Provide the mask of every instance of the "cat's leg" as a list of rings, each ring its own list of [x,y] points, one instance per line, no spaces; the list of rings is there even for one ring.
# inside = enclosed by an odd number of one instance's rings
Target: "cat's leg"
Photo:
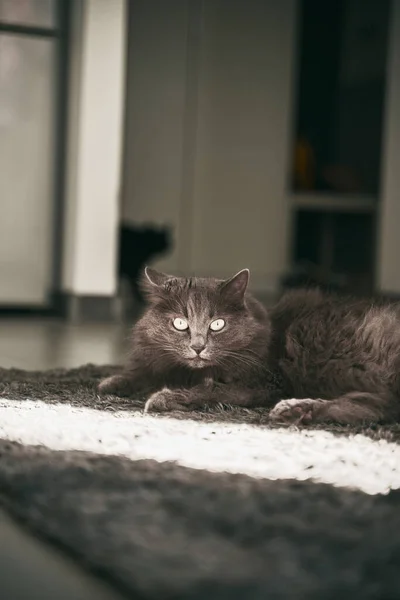
[[[276,422],[287,423],[301,423],[306,424],[326,422],[333,422],[341,424],[359,424],[395,420],[400,412],[400,401],[389,393],[352,392],[333,400],[313,399],[298,399],[282,400],[270,412],[270,419]]]
[[[208,384],[199,385],[188,389],[175,389],[165,388],[151,395],[147,401],[145,407],[145,412],[166,412],[175,410],[182,411],[187,411],[214,405],[221,404],[250,407],[266,406],[268,393],[264,390],[242,388],[209,382]]]
[[[137,380],[129,373],[123,373],[108,377],[99,383],[98,390],[99,394],[108,395],[106,394],[115,395],[121,397],[128,397],[139,390],[139,386]]]
[[[146,402],[144,412],[168,412],[176,410],[181,411],[187,411],[192,410],[193,407],[189,399],[190,397],[189,390],[183,389],[171,389],[166,387],[152,394]]]

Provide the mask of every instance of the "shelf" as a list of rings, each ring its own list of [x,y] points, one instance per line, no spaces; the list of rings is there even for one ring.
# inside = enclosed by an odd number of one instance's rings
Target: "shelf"
[[[333,193],[291,192],[291,203],[294,208],[305,210],[317,210],[329,212],[364,213],[371,213],[375,211],[377,207],[377,197],[372,195],[335,194]]]

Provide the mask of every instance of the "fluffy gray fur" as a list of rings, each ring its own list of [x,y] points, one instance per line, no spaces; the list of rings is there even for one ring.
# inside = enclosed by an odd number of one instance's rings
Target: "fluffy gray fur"
[[[310,423],[331,421],[346,424],[399,420],[400,416],[400,317],[399,305],[366,300],[343,298],[324,294],[317,290],[304,290],[286,294],[269,312],[247,291],[249,271],[244,269],[228,280],[172,277],[146,268],[143,287],[149,301],[148,308],[133,330],[131,356],[123,372],[101,382],[99,390],[103,393],[127,396],[140,392],[147,394],[146,411],[190,410],[219,403],[248,407],[264,406],[272,408],[270,418],[278,421]],[[187,324],[187,330],[177,330],[173,324],[177,317]],[[223,319],[224,325],[218,332],[209,327],[217,319]],[[305,399],[292,402],[284,401],[291,398]]]

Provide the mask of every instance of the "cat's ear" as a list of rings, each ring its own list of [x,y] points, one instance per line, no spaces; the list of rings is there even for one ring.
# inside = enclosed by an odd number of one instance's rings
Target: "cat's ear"
[[[231,278],[223,282],[221,286],[221,293],[225,296],[231,299],[239,302],[243,302],[245,293],[248,285],[250,273],[249,269],[243,269],[236,274]]]
[[[141,278],[140,289],[147,298],[149,302],[156,302],[164,297],[166,292],[166,284],[174,277],[160,272],[152,268],[146,267]]]
[[[172,276],[168,275],[146,266],[144,272],[145,281],[152,286],[159,287],[163,286]]]

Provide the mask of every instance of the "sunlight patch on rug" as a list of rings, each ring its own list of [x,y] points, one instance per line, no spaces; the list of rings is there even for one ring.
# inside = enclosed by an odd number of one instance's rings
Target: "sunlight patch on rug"
[[[112,455],[120,455],[133,459],[151,458],[160,462],[174,461],[183,466],[218,472],[242,473],[255,477],[273,479],[308,479],[361,490],[370,494],[383,493],[400,488],[400,446],[384,441],[374,441],[362,435],[339,437],[322,430],[270,429],[257,426],[222,423],[203,423],[127,412],[110,413],[97,410],[60,405],[49,405],[39,401],[27,400],[22,402],[0,399],[0,438],[28,445],[42,445],[55,450],[80,450]]]

